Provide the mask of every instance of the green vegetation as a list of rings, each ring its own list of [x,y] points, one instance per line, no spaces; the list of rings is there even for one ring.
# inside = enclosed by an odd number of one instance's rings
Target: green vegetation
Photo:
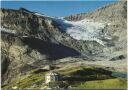
[[[110,88],[115,88],[119,89],[122,88],[126,88],[127,84],[127,82],[125,78],[116,78],[110,75],[113,73],[110,71],[105,70],[101,68],[98,68],[90,66],[75,66],[73,67],[65,68],[57,70],[57,72],[63,75],[68,76],[69,76],[68,80],[67,81],[69,85],[73,88],[77,88],[84,89],[91,88],[89,89],[94,88],[99,89],[99,88],[101,89],[105,88],[103,89]],[[11,90],[9,89],[15,86],[17,86],[17,87],[22,89],[25,88],[40,88],[47,85],[44,84],[45,78],[45,74],[49,72],[49,71],[41,69],[35,69],[37,70],[33,70],[29,72],[25,75],[24,75],[19,78],[18,79],[18,75],[15,80],[14,80],[3,88],[5,90]]]
[[[15,86],[18,86],[16,87],[23,89],[24,88],[28,88],[34,85],[37,85],[35,86],[39,88],[44,82],[45,80],[45,74],[46,72],[42,70],[38,69],[40,70],[35,70],[28,72],[29,73],[25,75],[20,77],[17,76],[15,80],[13,80],[10,84],[6,85],[4,89],[7,90],[11,90],[9,89]]]
[[[98,89],[126,89],[127,85],[127,80],[125,79],[115,78],[117,79],[111,79],[103,80],[89,81],[80,83],[77,87],[76,85],[76,88],[83,89],[88,89],[86,88],[91,89],[93,88]]]
[[[72,67],[60,70],[58,72],[61,74],[70,76],[73,72],[75,72],[79,70],[82,70],[83,68],[83,66],[79,66],[75,67]]]
[[[75,76],[79,77],[83,77],[87,79],[90,78],[101,79],[114,78],[111,76],[112,72],[111,71],[105,70],[101,68],[97,68],[92,66],[75,66],[77,67],[72,67],[65,69],[59,70],[58,72],[64,75],[70,76],[73,77],[77,77]]]

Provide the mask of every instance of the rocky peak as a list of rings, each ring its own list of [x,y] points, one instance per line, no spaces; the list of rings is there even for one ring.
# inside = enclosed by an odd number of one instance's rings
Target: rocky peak
[[[32,13],[32,12],[22,7],[18,9],[20,10],[19,11]]]
[[[122,17],[127,18],[126,11],[127,13],[127,1],[125,0],[123,2],[122,0],[118,1],[118,2],[107,5],[104,6],[100,8],[95,10],[96,11],[85,13],[76,14],[74,15],[75,14],[68,16],[64,18],[71,21],[76,21],[81,20],[86,18],[96,20],[105,20],[105,22],[107,18],[107,20],[111,20],[111,21],[115,19],[116,18],[121,16]]]

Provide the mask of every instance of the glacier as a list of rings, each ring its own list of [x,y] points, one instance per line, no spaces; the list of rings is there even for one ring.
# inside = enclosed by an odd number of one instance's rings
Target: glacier
[[[63,18],[65,17],[54,17],[48,16],[44,14],[38,13],[35,12],[34,14],[38,16],[45,17],[45,18],[49,18],[57,22],[58,23],[58,27],[62,29],[60,30],[63,30],[73,38],[77,40],[91,41],[95,41],[104,46],[107,43],[101,39],[103,38],[110,39],[112,38],[105,33],[104,32],[106,26],[109,25],[110,25],[110,23],[102,22],[97,22],[91,19],[86,19],[86,18],[82,20],[76,21],[69,21],[65,19]],[[0,29],[0,30],[4,32],[11,33],[15,34],[16,33],[15,30],[10,30],[3,28]]]
[[[43,16],[47,18],[47,17],[50,18],[58,23],[58,27],[62,29],[60,30],[63,30],[73,38],[77,40],[83,40],[87,41],[85,40],[91,41],[95,41],[104,46],[106,43],[107,42],[102,41],[102,38],[110,39],[112,38],[105,33],[104,32],[105,27],[108,25],[110,25],[110,23],[102,22],[97,22],[91,19],[86,19],[86,18],[82,20],[76,21],[69,21],[65,19],[63,18],[65,17],[51,17],[43,14],[35,13],[36,15]]]
[[[104,46],[106,43],[107,42],[102,41],[102,37],[106,38],[104,37],[108,38],[110,36],[107,36],[104,32],[105,27],[108,25],[109,25],[109,23],[97,22],[96,22],[93,20],[89,19],[85,19],[78,21],[69,21],[62,18],[56,18],[56,19],[54,18],[55,21],[59,23],[59,27],[65,31],[66,31],[67,35],[68,34],[73,38],[77,40],[82,40],[95,41]]]

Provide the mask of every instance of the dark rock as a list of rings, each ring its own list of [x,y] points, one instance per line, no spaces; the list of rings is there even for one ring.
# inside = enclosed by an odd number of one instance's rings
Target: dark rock
[[[112,61],[121,60],[127,58],[123,55],[118,55],[120,56],[117,56],[109,60]]]

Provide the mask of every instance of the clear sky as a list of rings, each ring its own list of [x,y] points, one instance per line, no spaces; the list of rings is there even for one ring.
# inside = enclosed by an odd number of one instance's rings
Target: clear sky
[[[1,7],[4,8],[19,9],[21,7],[23,7],[31,11],[33,11],[45,14],[49,16],[58,16],[56,17],[60,16],[59,17],[67,16],[72,14],[81,13],[87,12],[95,10],[95,9],[103,6],[107,4],[116,2],[118,0],[109,1],[111,0],[106,1],[108,0],[92,1],[22,1],[18,0],[20,1],[1,1]]]

